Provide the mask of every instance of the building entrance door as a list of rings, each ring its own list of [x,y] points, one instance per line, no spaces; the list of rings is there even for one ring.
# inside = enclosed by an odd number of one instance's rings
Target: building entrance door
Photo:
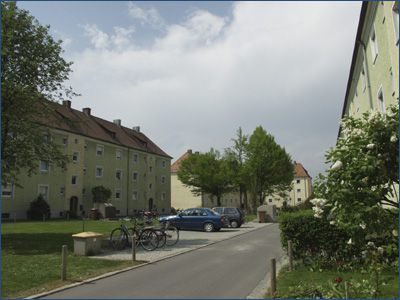
[[[153,208],[153,200],[154,199],[150,198],[148,204],[149,208],[148,206],[148,209],[150,212]]]
[[[71,215],[76,216],[77,214],[78,202],[78,198],[76,196],[72,196],[70,199],[70,210],[69,208]]]

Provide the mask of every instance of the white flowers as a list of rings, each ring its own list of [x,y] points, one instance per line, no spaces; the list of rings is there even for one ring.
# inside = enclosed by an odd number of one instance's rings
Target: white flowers
[[[351,238],[350,238],[347,243],[348,245],[352,245],[353,243]]]
[[[378,247],[377,249],[379,254],[383,254],[384,253],[384,249],[382,247]]]
[[[335,225],[337,223],[333,220],[328,223],[331,225]]]
[[[392,229],[392,235],[396,237],[398,236],[398,231],[394,229],[393,231]]]
[[[313,209],[314,213],[314,217],[319,218],[321,218],[323,213],[323,209],[327,201],[326,199],[322,199],[316,198],[309,201],[314,205],[312,209]]]
[[[375,244],[371,241],[367,243],[367,246],[371,247],[375,247]]]
[[[359,224],[359,225],[364,231],[366,228],[366,224],[364,223]]]
[[[342,162],[338,160],[339,161],[337,161],[332,165],[331,170],[334,171],[341,169],[343,167],[343,163]]]
[[[395,135],[391,136],[390,141],[390,142],[395,143],[399,140],[398,139]]]
[[[375,148],[375,144],[371,143],[372,144],[368,144],[366,147],[366,148],[371,150],[371,149]]]

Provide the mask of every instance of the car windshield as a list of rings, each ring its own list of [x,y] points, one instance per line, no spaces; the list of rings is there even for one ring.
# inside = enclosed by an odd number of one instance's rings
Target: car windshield
[[[221,215],[220,214],[210,209],[205,209],[211,214],[217,216]]]

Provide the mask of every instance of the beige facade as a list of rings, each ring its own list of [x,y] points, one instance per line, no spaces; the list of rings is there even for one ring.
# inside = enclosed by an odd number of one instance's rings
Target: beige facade
[[[190,188],[184,185],[178,178],[177,173],[179,170],[181,162],[188,157],[192,152],[191,148],[176,161],[171,165],[171,206],[176,209],[182,209],[193,208],[202,206],[202,196],[197,196],[192,193]]]

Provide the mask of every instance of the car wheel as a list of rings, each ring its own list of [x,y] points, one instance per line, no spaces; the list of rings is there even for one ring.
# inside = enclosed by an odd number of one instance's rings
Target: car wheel
[[[230,222],[230,226],[233,228],[238,228],[239,227],[239,223],[235,220],[233,220]]]
[[[211,223],[205,223],[203,227],[204,231],[206,232],[210,232],[214,231],[214,225]]]

